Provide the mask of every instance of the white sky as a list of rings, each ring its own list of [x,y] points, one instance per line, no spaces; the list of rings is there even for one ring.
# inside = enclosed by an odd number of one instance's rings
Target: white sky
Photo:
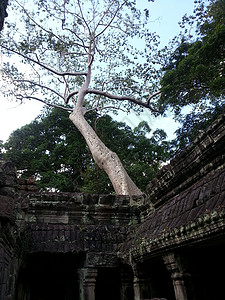
[[[154,22],[151,23],[151,29],[159,34],[161,41],[161,45],[166,45],[174,36],[180,32],[178,22],[181,21],[182,17],[185,13],[192,14],[194,6],[194,0],[157,0],[153,3],[146,0],[137,0],[141,6],[150,8],[150,17]],[[0,103],[0,140],[6,141],[12,131],[22,126],[31,122],[40,112],[42,104],[34,101],[29,101],[25,104],[20,105],[15,102],[10,102],[1,96]],[[133,115],[121,114],[114,118],[118,121],[125,121],[130,126],[137,126],[141,120],[146,120],[152,129],[161,128],[165,130],[170,138],[174,137],[172,133],[176,130],[177,126],[171,118],[161,119],[163,118],[154,119],[146,109],[142,115],[137,117]]]

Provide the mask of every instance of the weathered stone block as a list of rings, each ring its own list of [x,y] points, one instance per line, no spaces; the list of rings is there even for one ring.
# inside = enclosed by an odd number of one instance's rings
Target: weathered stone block
[[[16,169],[14,164],[10,161],[0,161],[1,168],[6,175],[15,175],[16,173]]]
[[[98,203],[99,195],[91,194],[93,195],[89,194],[83,194],[83,204],[86,205],[96,205]]]
[[[6,219],[10,221],[14,221],[14,213],[13,215],[14,207],[14,201],[12,197],[0,195],[0,218]]]
[[[0,167],[0,186],[4,186],[5,184],[6,179],[6,175]]]
[[[11,175],[7,175],[5,179],[5,185],[7,186],[11,186],[12,187],[17,185],[17,182],[15,174]]]
[[[28,185],[27,188],[28,191],[33,192],[37,192],[38,190],[37,186],[35,185]]]
[[[115,201],[115,196],[113,195],[103,195],[99,197],[99,204],[102,205],[108,205],[113,206],[113,205]]]
[[[0,189],[0,195],[8,196],[13,197],[14,197],[15,193],[15,188],[13,187],[3,187],[1,188]]]
[[[27,184],[27,180],[23,178],[18,178],[17,181],[19,185],[26,185]]]

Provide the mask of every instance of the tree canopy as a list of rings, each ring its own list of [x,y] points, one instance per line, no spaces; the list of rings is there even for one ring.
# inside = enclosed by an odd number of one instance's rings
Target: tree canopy
[[[26,100],[37,100],[54,107],[58,107],[71,112],[69,118],[83,136],[97,165],[107,173],[117,194],[141,195],[141,191],[129,177],[118,156],[113,145],[114,140],[107,146],[101,139],[94,128],[88,120],[88,113],[124,110],[128,113],[132,110],[140,114],[145,107],[154,115],[164,114],[172,110],[182,126],[177,132],[178,137],[174,142],[175,148],[182,148],[196,136],[199,129],[203,128],[224,108],[224,77],[225,45],[224,0],[195,0],[196,9],[192,17],[184,16],[181,26],[185,31],[163,50],[158,51],[159,42],[156,34],[152,34],[148,25],[149,19],[149,8],[138,9],[136,1],[122,0],[78,0],[70,1],[50,0],[33,0],[26,3],[15,0],[10,7],[9,15],[14,13],[14,20],[7,20],[1,39],[0,45],[3,55],[10,57],[3,64],[3,68],[1,73],[4,83],[2,90],[8,98],[12,96],[22,102]],[[195,25],[197,29],[193,37],[190,32]],[[141,136],[141,126],[135,130]],[[93,168],[91,164],[89,168],[91,175]]]
[[[146,45],[156,45],[157,41],[146,26],[149,18],[149,13],[148,9],[141,10],[136,7],[136,1],[118,0],[77,0],[73,1],[49,0],[35,0],[25,3],[15,0],[11,9],[12,13],[16,11],[15,20],[6,22],[0,45],[4,54],[12,58],[17,57],[20,63],[10,60],[4,63],[2,74],[5,84],[5,95],[15,97],[18,101],[31,100],[41,101],[48,105],[65,109],[71,111],[70,119],[83,136],[97,165],[106,172],[110,179],[117,194],[138,195],[142,193],[127,174],[117,154],[109,149],[101,140],[91,126],[87,122],[85,114],[93,110],[101,111],[111,109],[115,111],[122,109],[128,112],[132,109],[140,112],[143,106],[155,112],[154,106],[150,101],[155,95],[155,89],[153,81],[145,79],[141,74],[145,68],[143,61],[151,59],[153,53],[146,50]],[[137,46],[136,39],[142,42]],[[137,58],[140,58],[140,63],[136,64]]]
[[[205,7],[203,1],[198,1],[199,5],[196,10],[194,15],[189,17],[185,16],[183,19],[183,28],[188,22],[189,28],[193,25],[194,21],[197,21],[196,33],[191,39],[186,28],[185,34],[181,34],[181,39],[178,46],[168,57],[166,65],[163,69],[164,73],[161,80],[161,95],[159,103],[164,110],[170,107],[175,112],[175,116],[182,123],[182,127],[177,131],[180,148],[184,147],[197,135],[199,130],[207,127],[210,122],[224,109],[225,85],[225,0],[210,1],[209,6]],[[184,114],[183,107],[189,108]]]
[[[20,174],[26,178],[32,176],[36,178],[39,188],[45,189],[48,188],[63,191],[80,191],[92,193],[113,193],[113,188],[108,178],[105,174],[94,162],[90,152],[83,138],[79,132],[68,118],[68,112],[57,109],[45,111],[34,121],[13,132],[10,136],[8,140],[3,146],[5,149],[4,157],[13,161],[16,165]],[[160,130],[151,133],[151,137],[147,138],[146,133],[150,134],[151,130],[145,122],[142,122],[133,130],[124,123],[115,121],[108,115],[100,116],[93,111],[88,117],[88,121],[95,129],[100,137],[106,145],[111,145],[112,150],[116,151],[131,177],[143,191],[151,178],[153,178],[161,163],[166,161],[169,157],[169,150],[170,144],[166,139],[166,133]]]
[[[80,87],[84,84],[87,73],[86,66],[91,67],[91,77],[86,99],[86,109],[107,110],[125,108],[128,112],[132,109],[138,110],[142,107],[152,108],[149,102],[156,91],[153,78],[147,81],[142,74],[146,67],[145,63],[158,58],[153,50],[158,44],[157,37],[151,33],[147,25],[149,20],[149,12],[148,8],[141,10],[137,8],[136,1],[104,0],[85,0],[66,1],[54,0],[33,0],[25,4],[21,1],[16,0],[9,7],[9,17],[5,25],[1,40],[2,53],[14,59],[14,64],[6,60],[3,65],[2,75],[6,83],[10,85],[10,90],[5,86],[5,91],[7,96],[11,95],[20,101],[31,100],[37,100],[49,105],[63,105],[72,102],[76,103]],[[152,73],[157,73],[156,69],[152,68]],[[26,68],[25,73],[21,66]],[[136,41],[141,41],[138,45]],[[67,109],[72,111],[71,107]]]

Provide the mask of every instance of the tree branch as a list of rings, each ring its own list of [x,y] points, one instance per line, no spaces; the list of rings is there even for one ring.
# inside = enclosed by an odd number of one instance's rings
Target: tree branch
[[[120,31],[126,34],[127,34],[127,31],[123,29],[118,25],[111,25],[110,23],[110,28],[118,29]],[[99,26],[109,26],[107,24],[101,23],[100,22]]]
[[[95,28],[94,31],[95,33],[97,29],[100,25],[103,25],[101,23],[103,20],[105,16],[106,16],[113,4],[113,2],[111,3],[110,4],[107,9],[103,12],[102,16],[98,22],[98,23]]]
[[[71,98],[75,95],[79,93],[79,90],[75,91],[71,93],[66,97],[64,101],[66,105],[67,103],[68,105],[68,103],[70,99]]]
[[[65,75],[74,76],[86,76],[87,74],[88,73],[84,71],[72,72],[59,72],[54,69],[49,67],[42,63],[37,60],[34,59],[19,52],[17,50],[11,49],[1,44],[0,47],[1,47],[6,50],[14,53],[42,67],[52,73],[59,76],[67,76]]]
[[[61,109],[72,112],[73,110],[74,109],[64,107],[56,104],[50,103],[44,100],[37,97],[31,96],[24,96],[20,94],[16,95],[16,98],[22,102],[23,99],[30,99],[38,101],[44,103],[44,104],[52,107]]]
[[[84,17],[82,8],[80,2],[80,0],[78,0],[78,4],[81,15],[82,18],[84,22],[87,27],[89,34],[90,38],[91,36],[91,31],[89,26],[85,18]]]
[[[53,89],[49,87],[43,85],[29,80],[16,80],[14,81],[21,82],[25,82],[29,83],[34,86],[39,86],[41,88],[46,89],[53,93],[54,93],[61,98],[64,99],[64,97],[59,93]]]
[[[150,100],[161,93],[161,91],[158,91],[154,93],[155,94],[150,95],[146,103],[149,105],[150,105]]]
[[[115,18],[118,12],[125,3],[124,1],[122,4],[123,5],[118,5],[118,6],[114,14],[109,22],[102,31],[101,31],[94,37],[96,38],[101,35],[106,31],[109,26],[110,28],[110,26]]]
[[[47,33],[53,36],[61,42],[65,44],[65,41],[64,41],[58,36],[51,31],[48,30],[42,26],[34,20],[23,6],[16,0],[15,0],[16,2],[22,9],[28,18],[37,26],[42,30]]]
[[[97,106],[91,109],[89,109],[85,112],[88,113],[94,111],[101,111],[105,109],[109,109],[120,110],[124,112],[127,112],[121,108],[118,108],[114,106],[110,106],[102,107],[101,108]]]
[[[63,26],[63,28],[61,29],[66,30],[75,35],[77,39],[79,39],[82,43],[82,44],[75,42],[75,46],[76,45],[80,47],[84,48],[86,53],[84,55],[88,54],[87,53],[87,50],[89,47],[85,45],[85,44],[82,38],[80,37],[79,36],[76,32],[69,28],[67,28]]]
[[[120,101],[124,101],[126,100],[133,103],[138,105],[149,109],[153,112],[155,112],[159,113],[159,111],[151,107],[149,103],[150,99],[146,102],[143,102],[134,98],[130,96],[120,96],[111,94],[105,91],[103,91],[92,89],[88,89],[87,92],[87,94],[94,94],[104,96],[110,99],[118,100]],[[153,98],[152,96],[151,98]]]

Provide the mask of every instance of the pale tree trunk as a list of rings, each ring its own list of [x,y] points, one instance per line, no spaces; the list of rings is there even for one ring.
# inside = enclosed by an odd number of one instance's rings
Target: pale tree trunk
[[[142,193],[131,179],[124,168],[117,154],[108,149],[104,144],[99,138],[96,133],[93,129],[88,123],[85,119],[82,107],[76,106],[74,110],[69,117],[76,127],[84,137],[89,148],[95,161],[99,167],[105,171],[110,179],[115,191],[119,195],[128,195],[131,197],[135,195],[142,195]]]
[[[86,79],[83,85],[79,90],[75,107],[73,111],[70,115],[71,120],[82,135],[86,141],[87,144],[97,165],[106,172],[112,184],[117,195],[128,195],[131,197],[135,195],[141,195],[143,194],[140,190],[131,179],[124,168],[117,154],[113,152],[105,146],[91,126],[88,123],[84,117],[84,111],[83,107],[84,99],[88,92],[88,88],[91,80],[91,65],[93,61],[93,56],[89,55],[88,58],[88,65]],[[90,54],[91,52],[91,44],[90,46]]]

